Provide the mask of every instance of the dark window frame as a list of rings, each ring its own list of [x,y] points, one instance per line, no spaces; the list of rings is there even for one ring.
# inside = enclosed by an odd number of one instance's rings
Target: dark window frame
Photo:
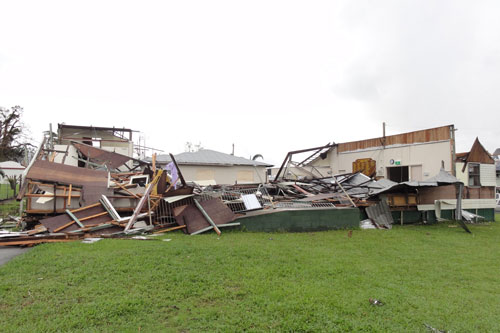
[[[481,187],[480,176],[480,163],[469,163],[468,166],[468,186],[471,187]]]
[[[409,166],[407,165],[403,165],[399,166],[394,166],[386,167],[387,177],[387,179],[400,183],[403,182],[408,181],[410,180],[409,173]],[[400,179],[397,179],[393,176],[395,176],[399,173]],[[394,172],[397,168],[399,172]]]

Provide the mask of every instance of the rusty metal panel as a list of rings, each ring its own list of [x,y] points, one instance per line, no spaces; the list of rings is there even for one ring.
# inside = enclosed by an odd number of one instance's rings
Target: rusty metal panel
[[[109,214],[103,214],[107,211],[100,205],[98,206],[92,207],[72,213],[79,219],[83,219],[87,217],[96,216],[92,218],[80,222],[85,226],[99,224],[113,220]],[[73,220],[69,215],[65,213],[60,215],[40,220],[39,222],[51,232],[65,225]],[[61,230],[61,232],[67,232],[79,229],[81,228],[75,222],[69,226]],[[123,228],[119,229],[122,230]]]
[[[206,228],[210,226],[210,224],[196,206],[192,205],[181,206],[174,209],[174,216],[178,224],[187,226],[187,232],[190,234]],[[218,199],[213,199],[205,201],[201,201],[200,204],[208,215],[216,225],[222,225],[234,221],[235,217],[234,213]]]
[[[109,167],[110,168],[115,169],[123,165],[131,159],[131,157],[116,153],[107,151],[102,149],[87,145],[79,143],[73,142],[72,144],[86,157],[96,161]]]
[[[96,170],[77,167],[55,163],[44,160],[39,160],[34,162],[34,163],[27,175],[28,179],[44,181],[55,182],[63,184],[69,184],[81,186],[85,185],[90,186],[101,187],[99,186],[107,187],[108,177],[108,173],[105,171]]]

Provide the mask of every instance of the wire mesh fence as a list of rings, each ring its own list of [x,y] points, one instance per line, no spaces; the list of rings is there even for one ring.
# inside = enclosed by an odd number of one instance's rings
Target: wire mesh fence
[[[18,192],[19,188],[18,184],[15,192],[11,187],[10,184],[0,184],[0,200],[4,200],[13,199],[16,195]]]

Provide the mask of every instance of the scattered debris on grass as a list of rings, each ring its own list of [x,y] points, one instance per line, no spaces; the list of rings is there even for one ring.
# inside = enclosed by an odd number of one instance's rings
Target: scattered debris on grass
[[[376,306],[382,306],[385,304],[379,300],[372,298],[370,298],[369,301],[370,304]]]
[[[449,331],[445,330],[441,330],[437,329],[426,323],[424,323],[424,325],[430,332],[439,333],[446,333]]]

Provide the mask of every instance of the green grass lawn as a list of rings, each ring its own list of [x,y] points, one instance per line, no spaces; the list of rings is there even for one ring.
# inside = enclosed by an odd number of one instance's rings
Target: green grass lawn
[[[19,202],[15,200],[7,200],[0,202],[0,217],[5,217],[9,215],[19,215],[19,212],[20,202]]]
[[[4,200],[9,199],[14,197],[14,191],[10,186],[9,184],[0,184],[0,200]],[[19,186],[16,187],[19,188]]]
[[[482,331],[500,331],[500,223],[472,226],[473,236],[454,225],[412,226],[396,227],[391,231],[355,230],[349,239],[347,231],[336,231],[309,233],[267,233],[227,232],[218,237],[214,234],[187,236],[180,233],[165,235],[172,241],[104,240],[91,245],[78,242],[40,245],[0,268],[0,330],[8,332],[59,331],[201,332],[212,331],[398,331],[427,331],[424,322],[435,328],[459,332]],[[380,299],[386,305],[372,306],[368,298]]]

